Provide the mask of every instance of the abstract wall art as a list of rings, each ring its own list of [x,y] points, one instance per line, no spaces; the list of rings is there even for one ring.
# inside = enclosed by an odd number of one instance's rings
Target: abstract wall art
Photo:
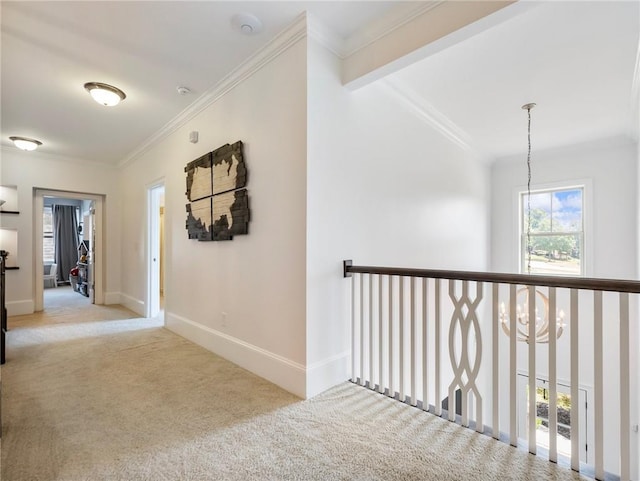
[[[249,201],[246,187],[247,179],[247,171],[244,159],[242,141],[231,144],[226,144],[187,164],[185,168],[187,189],[186,194],[189,202],[186,206],[187,217],[186,226],[189,238],[201,241],[214,241],[231,240],[236,235],[248,234],[249,212]]]

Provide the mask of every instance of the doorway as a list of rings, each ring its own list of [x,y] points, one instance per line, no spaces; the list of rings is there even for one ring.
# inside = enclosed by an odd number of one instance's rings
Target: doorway
[[[33,241],[35,265],[44,267],[34,270],[34,306],[36,311],[41,311],[48,307],[45,303],[45,283],[48,299],[56,306],[69,302],[73,304],[84,303],[104,304],[103,259],[103,213],[105,201],[104,196],[77,192],[34,189],[34,219],[38,219],[34,224],[34,237]],[[73,251],[67,253],[62,263],[53,252],[56,248],[53,238],[54,205],[69,211],[69,222],[76,225],[76,232],[69,234],[78,238]],[[57,278],[52,279],[45,274],[51,274],[51,264],[56,264]],[[59,284],[56,279],[60,280],[61,289],[49,289]],[[48,224],[46,217],[50,209],[51,216]]]
[[[164,315],[164,302],[165,294],[164,271],[165,260],[164,257],[165,250],[164,205],[164,182],[160,181],[151,185],[148,189],[148,255],[147,264],[148,268],[147,297],[147,302],[146,317],[156,317]]]

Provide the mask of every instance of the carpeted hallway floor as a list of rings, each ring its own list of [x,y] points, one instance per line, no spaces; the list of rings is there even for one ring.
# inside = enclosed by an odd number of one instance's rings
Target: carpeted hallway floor
[[[121,306],[94,306],[84,303],[73,307],[49,305],[45,314],[9,318],[7,362],[2,368],[2,481],[271,480],[581,480],[580,475],[441,419],[346,382],[306,402],[164,329],[158,320],[139,318]]]

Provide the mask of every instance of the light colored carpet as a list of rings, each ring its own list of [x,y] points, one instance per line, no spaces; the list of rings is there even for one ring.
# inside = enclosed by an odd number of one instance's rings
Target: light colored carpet
[[[162,328],[158,320],[140,319],[122,307],[88,306],[58,313],[9,318],[7,362],[2,369],[2,481],[195,480],[458,480],[579,480],[579,475],[457,425],[346,382],[306,402]]]

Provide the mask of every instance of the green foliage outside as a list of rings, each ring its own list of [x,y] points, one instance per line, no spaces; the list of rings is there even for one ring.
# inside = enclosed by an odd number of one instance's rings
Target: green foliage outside
[[[531,247],[532,260],[549,260],[562,253],[567,257],[578,259],[580,258],[580,240],[579,235],[534,235],[537,233],[551,233],[559,229],[552,229],[551,215],[543,209],[532,209],[531,212]],[[573,225],[563,226],[563,231],[579,231],[581,226]]]
[[[571,402],[570,395],[564,394],[557,394],[557,407],[562,408],[569,410],[571,409]],[[549,396],[549,391],[544,388],[536,388],[536,397],[538,401],[548,402]]]

